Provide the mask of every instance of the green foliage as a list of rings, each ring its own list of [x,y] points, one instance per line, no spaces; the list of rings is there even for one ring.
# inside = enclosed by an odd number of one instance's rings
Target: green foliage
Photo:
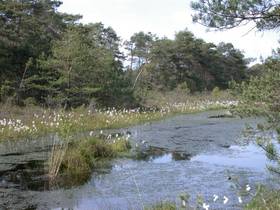
[[[252,76],[248,82],[244,82],[238,85],[233,83],[233,92],[239,99],[239,106],[235,111],[239,113],[240,115],[245,116],[259,115],[264,116],[267,120],[267,125],[259,125],[258,128],[262,131],[269,129],[279,130],[280,126],[280,69],[280,63],[279,59],[269,58],[263,65],[265,71],[260,75]],[[269,169],[275,172],[280,174],[279,165],[280,159],[277,148],[279,148],[275,144],[277,143],[277,139],[273,139],[262,137],[263,138],[258,138],[257,142],[267,153],[268,158],[274,161],[278,166],[269,166]]]
[[[121,138],[120,139],[116,139],[118,140],[116,141],[112,144],[111,145],[113,151],[117,153],[124,153],[128,151],[130,148],[131,150],[131,145],[129,141],[125,139]]]
[[[211,95],[214,97],[219,97],[219,96],[221,93],[220,88],[218,87],[216,87],[212,90]]]
[[[222,89],[228,88],[228,82],[232,80],[240,81],[245,79],[246,62],[242,53],[230,44],[221,44],[217,46],[194,37],[192,33],[186,30],[178,32],[174,41],[166,38],[159,39],[155,34],[141,32],[135,33],[125,44],[129,65],[126,72],[123,66],[125,57],[121,51],[121,40],[111,27],[105,27],[102,23],[88,24],[81,24],[76,22],[82,17],[61,13],[57,10],[63,2],[48,0],[27,0],[25,1],[0,1],[1,26],[0,31],[0,102],[10,101],[15,104],[22,105],[30,103],[50,107],[61,107],[68,108],[88,105],[94,100],[95,106],[120,107],[135,107],[143,99],[135,98],[133,93],[144,90],[151,90],[170,91],[174,89],[184,89],[186,93],[192,93],[196,91],[209,90],[216,86]]]
[[[15,87],[14,89],[13,84],[11,81],[5,80],[4,81],[0,86],[1,87],[0,92],[0,101],[8,101],[6,100],[10,97],[8,96],[12,96],[15,91]]]
[[[177,208],[176,209],[176,205],[175,203],[167,202],[163,202],[159,203],[150,207],[146,207],[143,209],[148,210],[176,210]]]
[[[166,38],[161,39],[157,39],[152,43],[152,47],[147,51],[148,53],[149,62],[146,62],[144,66],[138,70],[141,75],[138,86],[140,88],[157,89],[163,91],[169,91],[175,89],[180,84],[186,83],[191,92],[197,91],[201,91],[206,89],[210,90],[217,86],[223,89],[227,88],[229,81],[234,80],[238,82],[246,79],[245,70],[247,69],[246,65],[246,61],[242,52],[234,48],[232,44],[221,43],[217,46],[211,43],[207,43],[200,39],[195,38],[191,32],[185,30],[177,33],[174,41]]]
[[[63,159],[60,169],[60,173],[69,176],[74,177],[78,177],[80,176],[86,179],[90,176],[92,170],[97,164],[99,160],[114,158],[122,153],[127,152],[131,149],[130,143],[126,140],[122,139],[118,140],[114,140],[114,142],[110,142],[103,139],[91,138],[84,138],[86,139],[81,139],[70,144],[68,149]]]
[[[32,97],[29,97],[24,100],[24,105],[27,106],[33,106],[37,105],[37,104],[36,100]]]
[[[266,70],[263,74],[259,76],[251,77],[249,81],[238,85],[233,83],[234,88],[233,93],[237,96],[239,96],[241,100],[240,106],[244,113],[245,114],[261,114],[265,115],[271,119],[268,121],[273,121],[277,119],[277,117],[279,110],[279,106],[280,96],[279,92],[280,84],[280,72],[279,70],[280,62],[276,60],[268,60],[264,65]]]
[[[110,104],[110,102],[124,94],[124,87],[125,82],[121,66],[117,59],[118,53],[118,39],[114,31],[110,28],[110,33],[106,34],[107,30],[102,24],[89,25],[70,28],[63,34],[62,39],[53,43],[52,52],[52,56],[46,59],[41,61],[42,68],[51,69],[59,74],[59,78],[51,83],[54,90],[52,94],[55,102],[67,107],[74,106],[74,107],[89,103],[92,98],[97,98],[101,104]],[[110,40],[114,45],[112,49],[105,43]],[[102,38],[98,35],[102,33]]]
[[[191,91],[188,84],[186,83],[188,82],[184,82],[180,84],[178,84],[176,89],[179,91],[181,91],[186,94],[189,94]]]
[[[85,25],[75,23],[81,17],[60,13],[56,10],[62,3],[58,1],[28,0],[26,1],[0,1],[1,25],[0,32],[1,36],[0,41],[0,65],[1,69],[0,76],[0,100],[5,101],[12,96],[17,104],[22,104],[26,98],[34,98],[34,102],[41,105],[70,107],[88,103],[92,98],[96,98],[100,104],[109,105],[122,105],[126,100],[130,102],[133,100],[132,96],[132,92],[129,87],[129,81],[124,79],[124,74],[122,70],[122,62],[123,57],[119,50],[120,40],[112,28],[105,28],[101,23]]]
[[[131,36],[130,40],[125,42],[125,46],[127,51],[128,51],[128,59],[130,62],[129,70],[139,70],[143,65],[148,63],[148,61],[150,54],[151,49],[154,43],[157,38],[156,36],[149,32],[147,34],[141,31],[137,33],[136,33],[132,36]]]
[[[22,98],[29,97],[34,97],[32,89],[31,91],[25,82],[25,81],[41,74],[40,69],[38,69],[36,59],[43,53],[49,53],[51,40],[58,38],[60,33],[66,28],[66,18],[72,25],[79,17],[61,14],[57,12],[57,8],[61,5],[61,2],[48,0],[44,1],[27,0],[25,1],[0,1],[0,8],[1,17],[0,22],[0,32],[1,36],[0,41],[0,63],[1,69],[0,76],[1,100],[6,98],[2,96],[15,96],[18,104]],[[10,90],[8,91],[3,91],[3,85],[5,90]],[[4,85],[1,81],[5,81]],[[10,87],[6,87],[8,83]]]
[[[255,23],[257,28],[261,30],[271,29],[275,29],[279,27],[279,21],[280,15],[279,10],[280,6],[279,2],[275,1],[267,0],[245,0],[247,1],[239,0],[211,0],[207,1],[201,0],[192,1],[191,6],[196,12],[193,18],[193,22],[198,22],[202,24],[212,28],[225,29],[229,29],[237,26],[244,25],[251,21]]]
[[[97,110],[96,109],[92,110],[92,107],[86,107],[82,106],[78,108],[66,110],[62,109],[46,109],[41,107],[35,106],[20,107],[12,105],[8,103],[4,105],[0,104],[0,117],[0,141],[5,140],[11,140],[27,138],[35,138],[39,136],[44,136],[50,133],[57,133],[63,137],[67,137],[71,133],[81,133],[95,130],[121,128],[141,123],[154,121],[180,113],[187,113],[200,112],[205,110],[222,109],[232,106],[231,100],[235,100],[224,91],[223,91],[220,97],[214,100],[209,93],[194,95],[188,95],[183,92],[174,92],[174,91],[166,93],[149,91],[146,96],[146,100],[142,102],[142,106],[148,107],[145,109],[120,109],[118,110],[113,108]]]
[[[266,188],[263,186],[259,186],[257,192],[256,196],[243,208],[246,210],[266,210],[264,209],[275,210],[280,209],[280,192],[275,190],[271,190]]]

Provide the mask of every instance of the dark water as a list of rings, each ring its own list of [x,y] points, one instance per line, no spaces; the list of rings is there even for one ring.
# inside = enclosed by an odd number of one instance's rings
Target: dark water
[[[269,163],[262,150],[249,141],[255,137],[245,138],[242,132],[246,123],[256,124],[257,119],[250,119],[242,120],[238,118],[209,118],[209,116],[220,114],[219,112],[207,112],[199,114],[184,115],[158,122],[137,126],[119,131],[126,133],[131,133],[131,140],[138,155],[132,159],[118,159],[111,162],[110,166],[94,172],[88,182],[80,186],[71,188],[54,188],[50,190],[42,180],[43,173],[36,169],[42,162],[34,162],[34,160],[42,160],[46,155],[43,151],[48,147],[48,143],[41,143],[42,148],[27,154],[23,151],[17,151],[27,156],[26,160],[21,162],[20,166],[10,161],[13,156],[18,158],[18,154],[8,153],[0,157],[0,166],[8,171],[2,170],[0,177],[0,206],[16,209],[24,208],[37,209],[140,209],[144,206],[163,200],[174,201],[180,203],[179,196],[183,193],[191,194],[191,203],[194,204],[197,195],[201,195],[206,203],[210,204],[210,209],[241,209],[243,204],[238,203],[238,197],[248,183],[252,188],[250,192],[254,193],[256,184],[260,183],[274,186],[279,182],[266,169],[266,164]],[[250,199],[250,195],[244,195],[241,199],[245,202]],[[223,204],[223,196],[229,197],[228,204]],[[213,194],[219,195],[219,199],[214,203]],[[11,175],[12,170],[16,175]]]

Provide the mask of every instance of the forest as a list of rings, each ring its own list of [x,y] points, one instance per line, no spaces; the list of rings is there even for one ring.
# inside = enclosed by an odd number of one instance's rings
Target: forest
[[[137,32],[128,40],[121,40],[112,27],[105,27],[102,23],[81,24],[81,16],[57,12],[62,2],[50,0],[44,1],[26,0],[24,1],[1,1],[0,27],[0,99],[1,103],[8,102],[17,105],[39,105],[45,107],[62,107],[66,108],[92,104],[99,107],[135,107],[141,105],[141,96],[139,92],[152,90],[162,92],[183,89],[188,93],[211,90],[215,87],[227,89],[230,81],[242,82],[248,77],[248,66],[250,59],[246,59],[241,51],[237,49],[230,43],[221,43],[216,45],[197,38],[187,29],[178,32],[173,40],[150,33]]]

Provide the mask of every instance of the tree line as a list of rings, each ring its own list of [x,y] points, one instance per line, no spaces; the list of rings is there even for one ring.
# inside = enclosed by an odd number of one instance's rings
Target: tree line
[[[223,89],[228,88],[228,83],[233,80],[238,82],[246,80],[247,62],[242,52],[229,43],[222,43],[216,45],[197,38],[188,30],[181,31],[176,34],[175,39],[159,38],[155,34],[140,32],[136,33],[124,43],[111,27],[106,27],[101,23],[83,24],[79,22],[81,16],[73,15],[59,12],[58,9],[62,2],[55,0],[0,0],[0,102],[10,101],[16,105],[33,104],[51,107],[60,106],[68,108],[91,104],[101,106],[136,106],[138,102],[134,93],[137,89],[168,91],[178,88],[182,88],[192,92],[212,89],[217,86]]]
[[[135,33],[126,44],[126,49],[128,49],[128,55],[129,65],[127,68],[135,82],[138,82],[138,88],[155,89],[163,91],[169,91],[181,87],[187,88],[190,92],[208,90],[212,90],[215,86],[224,89],[228,88],[229,82],[233,80],[239,82],[246,79],[247,64],[249,60],[244,58],[244,54],[230,43],[221,43],[217,45],[212,43],[208,43],[201,39],[196,38],[189,30],[184,30],[176,33],[174,40],[166,38],[160,38],[150,33],[145,34],[144,32]],[[142,76],[137,78],[140,74]]]

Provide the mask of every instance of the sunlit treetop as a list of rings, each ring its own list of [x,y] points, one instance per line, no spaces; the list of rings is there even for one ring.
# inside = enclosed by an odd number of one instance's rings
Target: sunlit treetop
[[[191,6],[195,12],[193,16],[193,21],[201,24],[211,28],[220,29],[230,29],[239,26],[245,25],[251,22],[255,22],[255,27],[259,30],[267,30],[276,29],[280,28],[280,0],[195,0],[197,1],[192,1]]]

